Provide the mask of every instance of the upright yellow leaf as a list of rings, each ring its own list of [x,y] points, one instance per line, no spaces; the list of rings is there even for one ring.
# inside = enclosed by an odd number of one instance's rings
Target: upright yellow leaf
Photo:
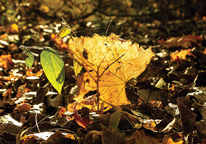
[[[57,37],[58,39],[62,39],[63,38],[71,33],[68,27],[66,25],[58,32]]]
[[[75,78],[79,89],[79,93],[75,99],[78,103],[82,104],[84,100],[84,95],[90,91],[98,90],[100,95],[100,99],[104,104],[105,107],[109,107],[108,103],[117,106],[128,104],[130,103],[127,98],[125,91],[125,86],[128,81],[132,78],[139,76],[145,69],[147,65],[150,61],[154,54],[150,49],[145,50],[136,43],[132,44],[131,40],[124,40],[120,39],[117,35],[113,34],[109,36],[100,36],[96,34],[92,37],[80,37],[82,38],[74,37],[68,42],[68,48],[70,56],[86,69],[86,72]],[[70,110],[72,106],[69,104],[68,109]],[[86,56],[83,54],[86,53]]]
[[[83,67],[81,65],[80,66],[76,60],[73,60],[73,64],[74,70],[75,75],[78,76],[78,75],[82,69]]]

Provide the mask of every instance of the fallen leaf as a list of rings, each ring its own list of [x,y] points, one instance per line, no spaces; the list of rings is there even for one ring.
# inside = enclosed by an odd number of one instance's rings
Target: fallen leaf
[[[127,144],[155,144],[159,143],[159,140],[149,136],[147,136],[143,130],[139,130],[141,131],[135,131],[130,138],[127,139]]]
[[[200,41],[203,39],[199,36],[193,35],[189,35],[185,36],[179,37],[174,37],[170,38],[165,41],[162,39],[158,41],[159,44],[165,46],[166,48],[177,47],[181,47],[185,48],[192,47],[192,44],[198,45],[197,40],[201,40]]]
[[[14,32],[19,32],[18,25],[14,23],[14,24],[11,25],[10,30],[11,32],[16,33]]]
[[[14,64],[12,61],[11,56],[12,55],[9,54],[5,55],[1,55],[0,58],[0,66],[1,68],[5,68],[7,70],[13,68]]]
[[[180,53],[178,50],[174,52],[171,54],[170,53],[171,58],[171,62],[176,61],[178,61],[180,59],[185,60],[186,58],[186,56],[192,56],[196,58],[197,57],[193,55],[191,51],[191,49],[187,49],[185,50],[181,49]]]
[[[168,136],[165,136],[162,141],[162,144],[181,144],[185,143],[181,140],[177,141],[179,142],[174,142],[172,138]]]
[[[197,115],[191,111],[191,108],[189,108],[185,105],[187,105],[187,102],[185,98],[183,97],[181,98],[177,98],[177,104],[180,112],[180,116],[183,128],[183,133],[186,134],[192,133],[195,126],[195,120]]]
[[[85,128],[86,128],[87,124],[91,124],[92,122],[90,119],[85,116],[82,117],[81,114],[80,116],[76,110],[76,104],[73,110],[74,112],[74,118],[77,124],[82,127]]]
[[[18,50],[18,46],[14,43],[12,43],[8,46],[8,50],[13,51],[17,51]]]
[[[76,78],[76,82],[78,86],[79,90],[78,96],[74,99],[79,103],[84,100],[84,95],[90,91],[94,91],[98,89],[100,96],[99,98],[104,102],[104,107],[109,107],[108,103],[116,106],[128,104],[130,103],[126,97],[125,88],[126,83],[132,78],[139,76],[145,69],[147,65],[150,61],[154,54],[150,49],[145,50],[136,43],[132,44],[130,40],[126,41],[121,39],[113,33],[109,36],[100,36],[95,33],[93,37],[83,37],[79,38],[75,37],[69,41],[68,48],[71,57],[77,61],[81,65],[88,71],[84,73],[77,77]],[[67,109],[70,109],[70,104]]]
[[[34,142],[37,137],[38,136],[30,135],[32,136],[23,135],[25,136],[21,138],[21,140],[23,144],[26,143],[34,143]]]
[[[45,5],[41,5],[39,9],[41,11],[44,13],[48,13],[50,9],[49,8],[49,7]]]
[[[21,112],[25,112],[29,110],[32,106],[30,104],[26,103],[22,103],[22,104],[17,105],[17,108],[13,110],[16,111]]]
[[[26,76],[30,77],[34,76],[39,77],[43,74],[43,70],[42,69],[37,72],[38,73],[34,73],[33,74],[32,69],[29,69],[26,67],[27,72],[26,70]]]
[[[75,140],[75,138],[74,134],[68,134],[64,137],[74,140]]]
[[[10,89],[8,89],[3,93],[2,98],[3,96],[3,101],[2,101],[3,103],[3,105],[8,97],[8,100],[11,100],[12,96],[12,91],[13,91],[11,87]]]
[[[26,88],[26,84],[25,84],[23,85],[22,85],[18,87],[18,91],[16,95],[17,99],[18,98],[22,97],[24,93],[32,91],[30,89]]]
[[[59,115],[60,117],[65,116],[66,109],[63,107],[59,110]]]
[[[116,128],[115,130],[111,127],[108,128],[102,124],[102,144],[125,144],[126,142],[126,138],[124,133],[120,133]]]

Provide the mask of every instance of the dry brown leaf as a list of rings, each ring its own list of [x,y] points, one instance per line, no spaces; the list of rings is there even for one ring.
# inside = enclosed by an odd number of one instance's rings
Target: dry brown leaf
[[[168,136],[165,136],[162,141],[162,144],[181,144],[185,143],[181,140],[177,141],[179,142],[174,142],[172,138]]]
[[[116,35],[112,34],[109,36],[100,36],[95,33],[93,37],[83,37],[79,38],[75,37],[69,41],[68,48],[71,57],[77,61],[81,65],[85,68],[87,72],[77,77],[76,78],[77,83],[79,90],[78,96],[74,99],[79,103],[84,100],[84,96],[87,92],[97,90],[99,87],[100,99],[115,106],[123,105],[130,103],[126,97],[125,88],[125,84],[132,78],[139,76],[145,69],[147,65],[150,61],[154,54],[150,49],[145,50],[136,43],[132,44],[133,43],[129,40],[126,41],[121,39]],[[105,102],[104,106],[106,107],[108,106]],[[71,110],[70,104],[68,109]]]
[[[15,111],[20,112],[25,112],[29,110],[32,106],[30,104],[26,103],[23,103],[16,106],[18,107],[14,109],[14,113]]]
[[[156,144],[160,143],[160,140],[154,138],[146,135],[144,131],[142,130],[138,131],[135,131],[130,138],[127,139],[127,144]]]
[[[26,88],[26,84],[23,85],[19,86],[18,89],[16,96],[18,98],[22,97],[24,94],[24,93],[32,91],[28,88]]]
[[[162,39],[158,41],[158,43],[166,47],[166,48],[177,47],[181,47],[186,48],[191,47],[195,44],[196,45],[198,45],[198,41],[197,43],[198,39],[200,41],[203,39],[199,36],[193,35],[186,35],[188,36],[176,37],[172,37],[168,39],[165,41]]]

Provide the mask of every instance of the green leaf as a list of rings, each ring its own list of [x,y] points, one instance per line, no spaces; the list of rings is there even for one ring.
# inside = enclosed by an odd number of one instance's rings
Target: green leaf
[[[54,50],[50,48],[45,48],[42,52],[40,56],[41,65],[42,65],[44,72],[49,81],[56,90],[60,93],[62,93],[61,92],[65,77],[65,74],[64,63],[60,55]]]
[[[26,47],[26,52],[28,56],[28,58],[26,58],[25,62],[26,66],[30,67],[29,68],[30,70],[32,66],[34,61],[34,57],[31,52],[32,51],[29,51]]]
[[[24,46],[20,46],[20,48],[26,52],[28,56],[28,58],[26,58],[25,62],[26,66],[28,66],[30,70],[32,66],[34,61],[34,57],[29,49]]]
[[[83,67],[80,65],[79,65],[77,61],[73,60],[73,64],[74,70],[75,75],[78,76],[78,75],[82,69]]]
[[[111,129],[115,129],[114,130],[118,127],[122,112],[121,108],[119,107],[115,107],[116,110],[118,110],[114,112],[110,117],[110,121],[109,126],[113,128]]]

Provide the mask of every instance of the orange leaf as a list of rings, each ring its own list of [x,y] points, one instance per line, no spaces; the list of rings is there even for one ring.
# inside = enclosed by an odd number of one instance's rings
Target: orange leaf
[[[32,69],[30,69],[26,68],[27,72],[26,70],[26,76],[31,77],[29,76],[34,76],[39,77],[43,74],[43,70],[42,69],[37,72],[38,73],[34,73],[33,74]]]
[[[12,43],[8,46],[8,50],[13,51],[18,50],[18,46],[16,44]]]
[[[11,25],[10,30],[10,31],[16,33],[14,32],[19,32],[18,25],[14,23],[14,24]]]
[[[0,67],[2,67],[6,69],[6,70],[11,69],[14,65],[13,61],[12,63],[11,55],[9,54],[7,55],[1,55],[0,58]]]
[[[162,144],[181,144],[185,143],[181,140],[177,142],[174,142],[172,138],[168,136],[165,136],[163,139]]]
[[[75,138],[74,134],[68,134],[64,137],[74,140],[75,140]]]
[[[26,143],[34,143],[34,141],[37,137],[33,135],[31,136],[23,135],[25,136],[21,138],[23,144]]]
[[[206,54],[206,48],[205,48],[203,53]]]
[[[66,109],[63,107],[59,110],[59,115],[60,117],[65,116]]]
[[[2,40],[7,40],[9,35],[6,33],[0,36],[1,41]]]
[[[175,51],[174,53],[170,54],[171,58],[171,60],[172,62],[177,60],[178,58],[181,59],[185,60],[187,55],[188,57],[189,55],[194,57],[196,57],[192,54],[191,49],[187,49],[185,50],[181,49],[180,53],[179,51]]]
[[[49,8],[49,7],[45,5],[41,5],[39,9],[41,11],[44,13],[48,13],[50,9]]]
[[[92,37],[83,37],[79,38],[75,37],[69,40],[68,48],[71,57],[77,61],[81,65],[85,68],[87,72],[77,77],[76,78],[77,83],[79,90],[78,96],[74,99],[79,103],[80,103],[84,100],[84,96],[87,92],[92,91],[99,89],[100,97],[101,100],[107,102],[103,105],[106,107],[110,107],[107,103],[117,106],[126,104],[130,103],[126,97],[125,88],[125,84],[132,78],[139,76],[145,69],[147,65],[150,61],[154,54],[150,49],[145,50],[136,43],[132,44],[130,40],[127,41],[120,38],[114,34],[112,34],[109,36],[100,36],[96,34]],[[70,104],[67,108],[70,109]]]
[[[51,37],[52,41],[54,39],[58,37],[53,33],[52,32]]]
[[[67,49],[68,45],[66,43],[62,43],[60,46],[61,49]]]

